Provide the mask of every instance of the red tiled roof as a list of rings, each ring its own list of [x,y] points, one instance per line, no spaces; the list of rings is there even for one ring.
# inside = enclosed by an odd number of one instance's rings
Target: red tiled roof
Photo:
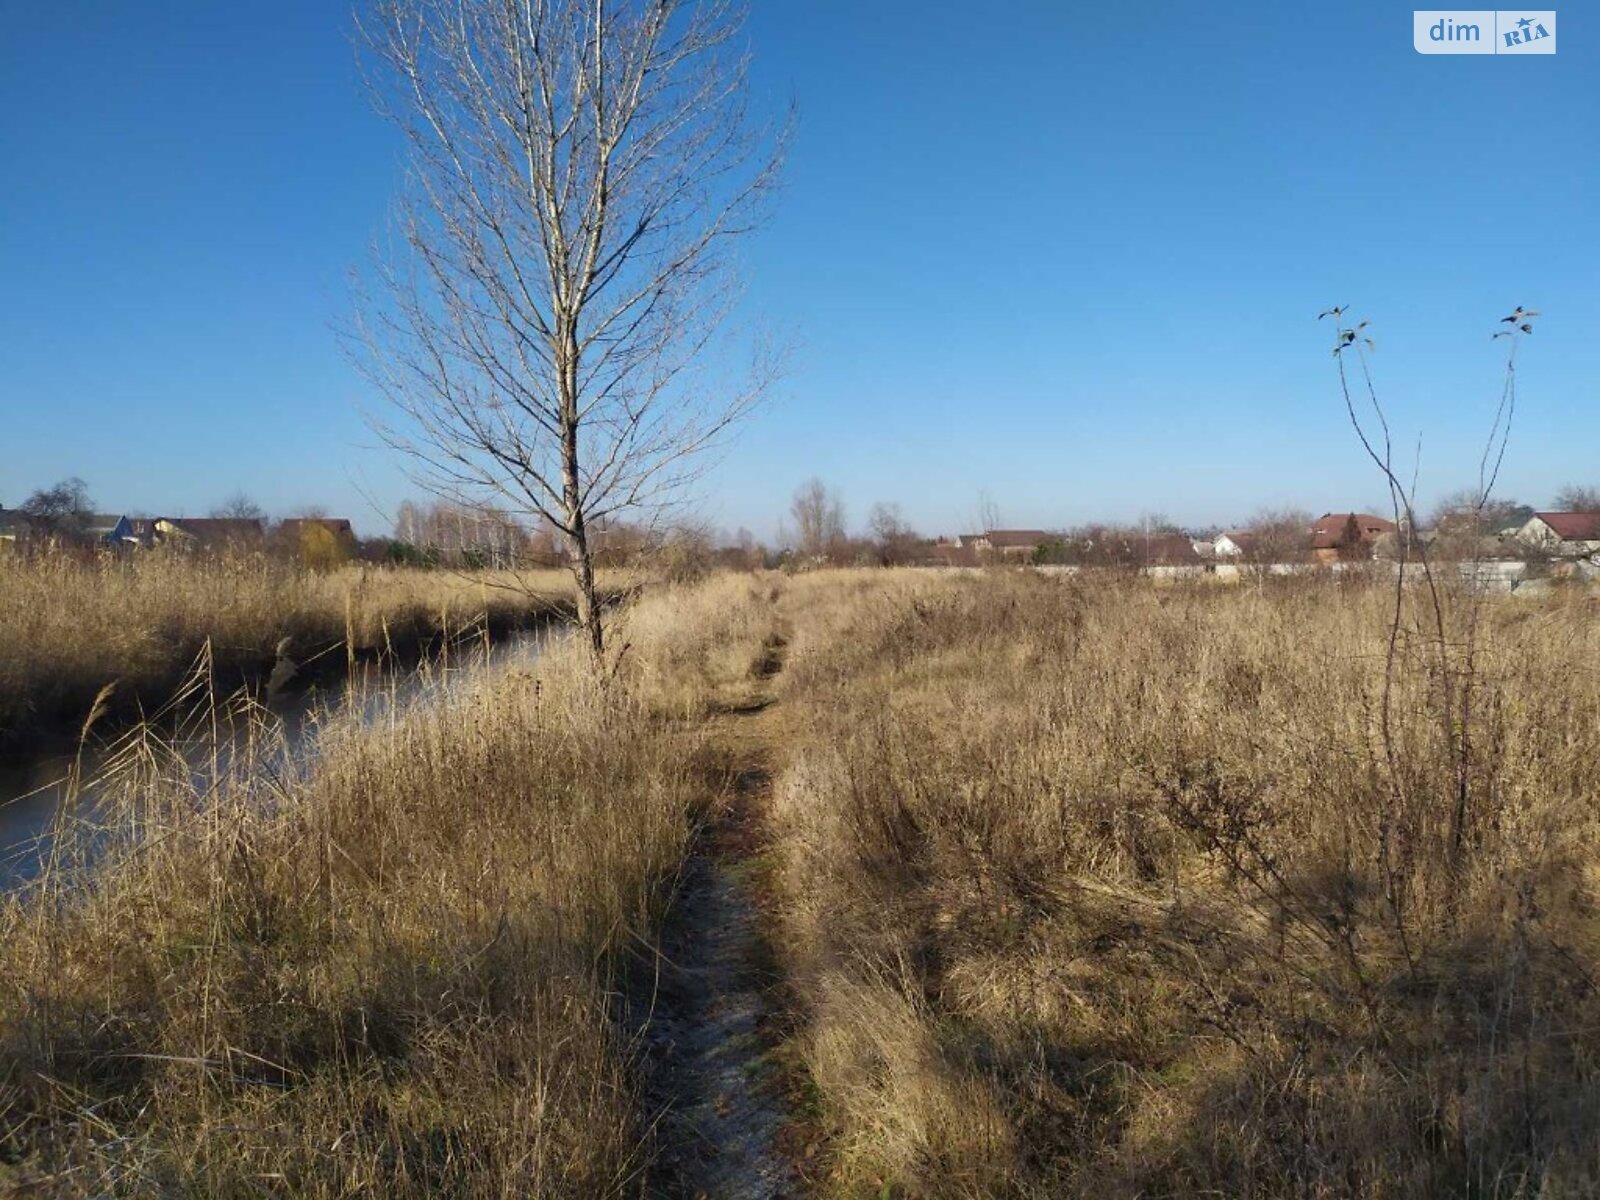
[[[1600,540],[1600,512],[1538,512],[1534,515],[1547,525],[1564,541],[1591,541]]]
[[[1395,523],[1367,512],[1325,512],[1310,528],[1310,542],[1313,550],[1335,550],[1344,545],[1344,534],[1351,518],[1355,517],[1355,526],[1362,536],[1362,542],[1370,542],[1387,533],[1395,533],[1398,527]]]
[[[1326,513],[1313,524],[1312,533],[1317,539],[1326,536],[1336,540],[1324,546],[1318,543],[1319,548],[1328,548],[1336,544],[1343,535],[1346,527],[1353,516],[1363,540],[1369,540],[1381,534],[1396,532],[1397,527],[1393,522],[1372,514],[1362,513]]]

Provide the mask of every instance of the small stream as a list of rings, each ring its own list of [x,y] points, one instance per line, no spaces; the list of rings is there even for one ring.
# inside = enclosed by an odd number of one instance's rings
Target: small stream
[[[278,723],[283,747],[302,764],[314,756],[318,730],[334,715],[369,725],[414,705],[437,700],[484,671],[537,661],[551,637],[560,636],[559,626],[545,624],[512,633],[487,646],[481,641],[458,645],[423,663],[362,660],[333,678],[295,689],[292,669],[275,673],[289,675],[291,685],[257,700]],[[34,879],[48,855],[50,831],[63,804],[71,798],[80,812],[96,804],[97,781],[116,752],[120,739],[92,741],[82,752],[78,775],[84,782],[73,798],[68,780],[79,755],[58,750],[0,763],[0,893],[14,890]],[[214,749],[211,738],[185,737],[181,729],[169,721],[160,734],[173,740],[198,767],[202,759],[209,764]],[[225,755],[231,742],[244,736],[243,728],[235,735],[224,730],[217,739]]]

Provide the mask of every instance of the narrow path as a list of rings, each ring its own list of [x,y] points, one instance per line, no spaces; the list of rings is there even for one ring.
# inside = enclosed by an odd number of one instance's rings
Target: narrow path
[[[797,1177],[779,1142],[787,1117],[783,1087],[769,1056],[769,1019],[779,975],[765,937],[756,880],[762,821],[771,781],[765,712],[771,704],[770,681],[782,668],[783,639],[773,635],[760,669],[761,687],[754,697],[718,716],[718,738],[729,755],[734,786],[722,807],[715,813],[691,859],[663,937],[661,991],[645,1042],[657,1103],[665,1110],[659,1139],[663,1150],[652,1189],[657,1195],[708,1200],[791,1200],[801,1194]]]

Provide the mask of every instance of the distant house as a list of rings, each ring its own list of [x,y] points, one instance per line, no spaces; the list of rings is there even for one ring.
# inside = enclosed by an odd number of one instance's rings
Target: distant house
[[[1160,534],[1135,539],[1133,548],[1140,558],[1142,571],[1147,575],[1158,578],[1184,577],[1204,574],[1208,568],[1206,560],[1197,549],[1193,539],[1184,534]]]
[[[1311,530],[1311,547],[1313,561],[1325,563],[1346,559],[1372,558],[1374,547],[1380,536],[1397,533],[1397,527],[1393,522],[1370,513],[1326,513],[1313,524]]]
[[[1511,535],[1522,545],[1559,558],[1585,558],[1600,553],[1600,512],[1538,512]]]
[[[158,519],[142,517],[128,517],[127,526],[119,540],[124,544],[146,549],[152,548],[159,540],[157,531]]]
[[[134,528],[130,518],[122,514],[98,513],[78,514],[75,527],[78,538],[83,541],[106,546],[116,546],[128,544],[135,540]]]
[[[1255,558],[1258,548],[1258,539],[1253,535],[1241,532],[1219,534],[1213,543],[1213,558],[1219,562],[1235,562]]]
[[[81,513],[51,518],[32,517],[17,510],[0,510],[0,542],[13,543],[23,539],[37,539],[46,543],[70,542],[98,546],[113,546],[126,543],[133,534],[129,518],[121,514]]]
[[[955,544],[959,547],[969,548],[981,557],[1030,562],[1039,546],[1050,540],[1048,534],[1041,530],[993,530],[978,534],[958,535]]]
[[[30,536],[33,531],[33,523],[26,515],[18,511],[0,508],[0,543],[11,545]]]
[[[959,535],[953,538],[941,538],[935,542],[919,544],[913,551],[912,561],[914,565],[941,567],[971,567],[979,565],[977,555],[970,543],[963,544],[965,535]]]
[[[154,523],[159,539],[165,543],[205,550],[217,550],[249,547],[259,544],[264,536],[264,524],[257,518],[158,518]]]

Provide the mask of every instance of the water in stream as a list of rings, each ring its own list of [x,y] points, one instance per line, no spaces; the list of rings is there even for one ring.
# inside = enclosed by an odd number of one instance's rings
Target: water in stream
[[[396,714],[410,706],[442,698],[465,681],[489,669],[535,662],[553,632],[548,626],[516,632],[486,648],[478,641],[423,664],[362,661],[342,676],[323,685],[269,696],[255,712],[266,712],[276,722],[283,750],[303,763],[314,756],[318,729],[334,714],[366,724]],[[100,781],[116,755],[121,738],[87,745],[80,755],[56,751],[0,762],[0,892],[13,890],[35,877],[48,856],[50,831],[65,801],[92,812],[102,785]],[[243,725],[235,735],[224,728],[216,738],[186,736],[173,726],[160,730],[163,737],[174,738],[199,769],[217,752],[227,755],[231,740],[245,736]],[[76,761],[83,784],[74,792],[67,783]]]

